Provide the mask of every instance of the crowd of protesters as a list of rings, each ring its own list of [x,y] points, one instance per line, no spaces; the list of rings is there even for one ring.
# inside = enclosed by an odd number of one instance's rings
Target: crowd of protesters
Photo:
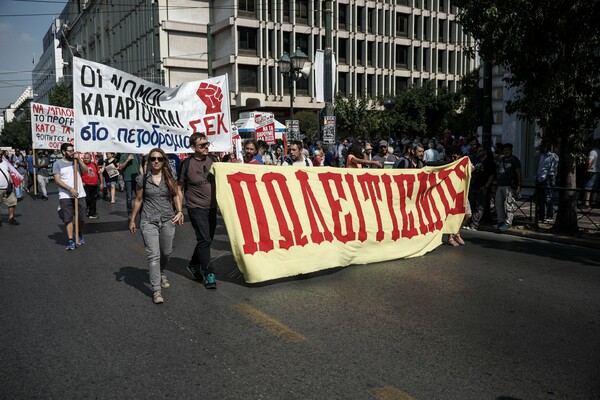
[[[214,162],[234,162],[259,165],[314,167],[417,169],[427,166],[438,166],[453,162],[465,156],[471,159],[472,175],[465,215],[461,228],[477,230],[484,219],[491,223],[491,206],[495,204],[496,223],[493,228],[504,231],[511,227],[522,184],[521,162],[512,152],[512,143],[497,144],[487,149],[483,147],[476,136],[456,136],[447,130],[431,138],[407,137],[368,140],[344,138],[330,145],[306,140],[288,142],[285,148],[281,140],[272,145],[252,139],[243,141],[239,160],[234,154],[214,154],[209,151],[210,143],[204,134],[195,134],[190,137],[190,155],[183,157],[154,149],[146,155],[105,153],[76,155],[72,144],[64,142],[59,151],[37,151],[37,157],[17,149],[11,154],[0,152],[0,205],[5,204],[8,209],[9,225],[20,225],[15,218],[16,205],[38,180],[38,199],[48,200],[48,182],[53,179],[58,188],[60,208],[59,217],[63,220],[67,237],[67,250],[74,250],[85,243],[83,233],[85,218],[98,219],[97,201],[116,203],[117,191],[124,192],[130,232],[135,233],[139,224],[146,248],[154,301],[157,305],[164,301],[161,289],[170,287],[166,273],[176,226],[184,223],[183,207],[185,205],[198,241],[188,264],[189,273],[209,289],[216,289],[216,280],[210,250],[216,227],[216,205],[214,176],[210,172]],[[552,188],[556,183],[559,159],[547,141],[542,141],[539,150],[540,157],[536,175],[537,211],[540,222],[553,223]],[[585,168],[584,207],[589,208],[600,182],[599,141],[589,145]],[[459,232],[448,236],[447,244],[460,247],[466,243]],[[17,171],[24,179],[15,188],[11,185],[10,169]],[[74,219],[79,221],[79,235],[75,238]],[[74,163],[77,159],[80,173],[74,174]],[[495,184],[495,202],[491,202]]]

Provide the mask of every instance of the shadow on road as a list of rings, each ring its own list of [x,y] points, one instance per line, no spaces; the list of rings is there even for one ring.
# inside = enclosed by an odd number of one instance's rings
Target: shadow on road
[[[562,245],[556,244],[550,244],[546,242],[539,242],[528,240],[499,241],[480,237],[469,237],[468,241],[472,243],[480,245],[486,248],[498,249],[538,256],[550,258],[554,260],[562,260],[594,267],[600,267],[600,260],[596,257],[590,257],[588,249],[583,249],[577,256],[572,252],[564,252]]]
[[[128,266],[126,267],[121,267],[120,270],[114,273],[116,282],[123,282],[128,285],[138,290],[147,296],[152,298],[153,292],[149,284],[150,284],[148,271],[145,269],[141,269],[133,267]]]

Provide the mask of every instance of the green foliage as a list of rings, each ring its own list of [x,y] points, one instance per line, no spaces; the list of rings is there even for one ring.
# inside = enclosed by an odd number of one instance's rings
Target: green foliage
[[[73,108],[73,91],[71,86],[61,82],[54,86],[54,87],[49,94],[49,102],[51,105],[68,108]]]
[[[307,138],[311,139],[317,139],[319,136],[319,118],[317,112],[305,111],[300,111],[295,113],[295,117],[299,122],[300,130]]]
[[[14,120],[5,124],[4,128],[0,137],[0,145],[3,146],[18,147],[22,149],[29,149],[32,147],[31,132],[31,127],[30,123],[31,115],[30,108],[27,107],[22,118],[18,120]]]
[[[461,101],[465,95],[461,93],[452,93],[446,89],[436,90],[434,82],[429,82],[421,86],[414,86],[397,94],[393,99],[395,104],[390,110],[386,110],[383,105],[385,98],[373,99],[363,98],[359,99],[336,96],[335,105],[338,131],[341,137],[346,136],[369,138],[382,137],[388,138],[388,122],[392,136],[397,137],[404,135],[411,137],[432,137],[449,127],[457,127],[462,132],[473,132],[476,128],[476,108],[475,93],[471,99]]]
[[[338,137],[345,137],[368,138],[378,136],[387,136],[387,121],[386,117],[382,111],[378,109],[378,101],[365,97],[358,99],[354,97],[346,98],[338,94],[335,99],[334,103],[336,116],[337,134]]]
[[[459,19],[465,30],[472,34],[479,45],[479,52],[484,60],[504,67],[511,73],[505,80],[515,91],[515,95],[507,104],[507,111],[537,124],[544,129],[544,137],[559,144],[559,181],[562,186],[575,188],[575,157],[581,150],[586,133],[595,128],[600,120],[600,76],[598,68],[600,64],[600,2],[583,0],[554,0],[549,2],[540,0],[455,0],[454,4],[461,9]],[[565,232],[577,231],[577,217],[574,203],[568,196],[574,197],[573,193],[561,191],[555,229]]]

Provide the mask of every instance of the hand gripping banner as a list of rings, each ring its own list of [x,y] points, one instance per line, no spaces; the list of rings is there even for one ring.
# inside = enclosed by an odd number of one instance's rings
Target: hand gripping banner
[[[190,153],[189,136],[193,133],[198,132],[206,134],[214,152],[232,152],[230,107],[227,75],[211,78],[206,80],[184,83],[175,88],[168,88],[149,82],[108,66],[74,57],[73,91],[75,119],[75,149],[81,151],[146,153],[156,146],[168,153]]]
[[[248,283],[254,283],[336,267],[377,262],[423,255],[441,245],[443,233],[458,233],[464,216],[472,167],[467,156],[455,162],[441,167],[428,167],[419,170],[403,169],[347,169],[315,167],[276,167],[218,163],[213,165],[218,203],[226,225],[235,260]]]

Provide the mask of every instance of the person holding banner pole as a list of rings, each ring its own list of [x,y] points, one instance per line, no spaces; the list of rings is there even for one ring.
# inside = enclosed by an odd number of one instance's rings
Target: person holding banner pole
[[[212,164],[217,160],[209,152],[210,143],[205,135],[201,133],[193,133],[189,139],[190,147],[194,150],[194,154],[186,159],[181,164],[178,179],[179,188],[186,202],[189,217],[195,232],[197,242],[191,259],[187,267],[194,279],[203,282],[207,289],[216,289],[216,278],[211,258],[211,244],[216,230],[217,220],[215,176],[211,173]]]
[[[76,155],[72,144],[67,142],[61,145],[61,151],[63,158],[55,161],[53,165],[53,174],[55,182],[59,190],[59,200],[60,206],[59,215],[65,225],[68,238],[67,251],[71,251],[76,249],[76,245],[74,239],[74,232],[77,236],[77,245],[84,245],[85,241],[82,234],[78,231],[82,228],[85,221],[86,205],[86,196],[83,184],[81,178],[81,163],[77,163]],[[74,229],[73,218],[77,214],[79,225]],[[76,173],[75,168],[80,169],[79,173]]]
[[[182,211],[182,195],[172,174],[168,158],[162,149],[155,148],[149,152],[147,171],[136,178],[136,196],[129,224],[129,228],[132,233],[136,233],[136,218],[141,209],[140,228],[148,257],[148,267],[153,293],[153,303],[158,304],[164,303],[161,288],[170,288],[170,283],[165,274],[165,270],[169,262],[176,225],[183,225],[184,219]]]

